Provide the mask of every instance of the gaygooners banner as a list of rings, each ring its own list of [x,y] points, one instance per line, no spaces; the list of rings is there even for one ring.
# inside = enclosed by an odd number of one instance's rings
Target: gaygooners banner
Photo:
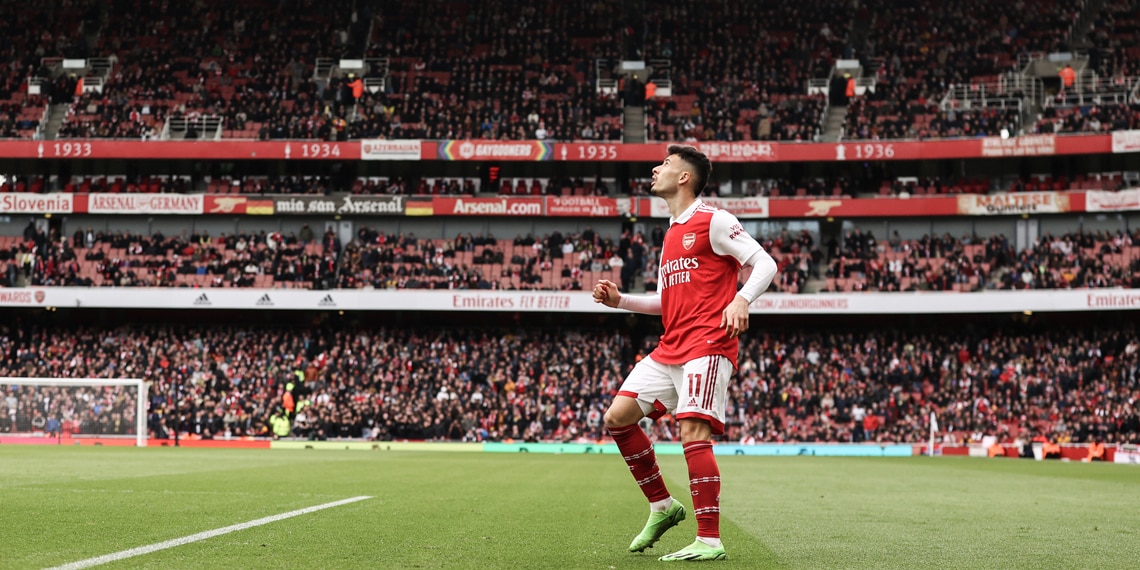
[[[439,143],[437,158],[441,160],[497,160],[520,161],[540,161],[551,160],[553,153],[553,143],[541,141],[519,141],[465,140],[463,141],[444,141]]]

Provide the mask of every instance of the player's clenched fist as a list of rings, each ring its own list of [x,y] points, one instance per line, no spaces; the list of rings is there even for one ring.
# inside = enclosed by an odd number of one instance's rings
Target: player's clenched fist
[[[600,280],[595,286],[593,292],[593,297],[595,302],[600,303],[612,308],[617,308],[620,298],[620,293],[616,284],[607,280]]]

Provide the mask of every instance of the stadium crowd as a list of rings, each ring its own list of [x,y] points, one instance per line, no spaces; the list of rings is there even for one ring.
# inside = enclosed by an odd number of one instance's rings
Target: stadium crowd
[[[580,232],[517,236],[513,240],[487,235],[458,234],[453,239],[428,239],[367,226],[359,228],[355,239],[345,244],[332,232],[317,233],[306,225],[298,232],[264,232],[227,234],[145,235],[79,229],[68,240],[46,234],[29,224],[22,237],[0,239],[0,285],[77,286],[295,287],[302,288],[581,290],[603,277],[621,284],[624,290],[655,290],[663,228],[653,226],[648,234],[627,232],[609,237],[588,228]],[[806,291],[809,280],[823,280],[824,291],[976,291],[990,289],[1052,289],[1140,287],[1140,232],[1073,231],[1060,235],[1044,233],[1029,247],[1017,252],[1006,235],[977,236],[925,235],[917,239],[903,239],[896,231],[884,239],[858,229],[819,245],[806,230],[795,236],[785,230],[758,238],[779,264],[781,274],[770,290],[797,293]]]
[[[1017,252],[1005,235],[994,235],[984,239],[973,236],[955,238],[948,234],[937,236],[925,235],[917,240],[902,240],[895,231],[884,245],[871,233],[855,229],[844,236],[843,244],[833,241],[827,244],[829,264],[827,276],[829,290],[862,291],[952,291],[1105,288],[1140,288],[1140,231],[1126,232],[1080,231],[1057,235],[1045,232],[1031,247]]]
[[[597,81],[610,77],[617,61],[631,58],[659,62],[652,79],[667,80],[673,96],[646,100],[649,140],[820,140],[826,98],[805,95],[806,80],[828,78],[837,59],[859,59],[878,86],[848,112],[847,138],[932,138],[989,135],[1020,128],[1016,111],[990,110],[959,113],[937,109],[937,103],[952,85],[988,81],[1016,67],[1021,56],[1067,49],[1076,16],[1086,8],[1048,0],[1012,4],[971,1],[957,6],[877,0],[806,5],[789,0],[760,4],[687,1],[647,7],[633,16],[616,0],[589,3],[584,9],[557,3],[448,1],[428,12],[411,5],[385,6],[361,1],[354,9],[323,11],[312,0],[220,2],[148,6],[117,0],[101,16],[93,2],[65,8],[34,2],[36,19],[59,22],[60,36],[45,37],[15,29],[9,51],[13,56],[0,125],[9,136],[27,136],[37,125],[45,103],[25,96],[27,77],[44,77],[62,102],[72,102],[58,137],[152,138],[163,134],[167,119],[221,119],[223,137],[339,140],[366,138],[622,140],[623,106],[642,102],[621,87],[602,92]],[[1126,78],[1138,58],[1124,42],[1135,27],[1126,12],[1134,2],[1108,2],[1093,25],[1094,68]],[[111,65],[96,93],[60,75],[59,57],[103,58]],[[319,64],[345,58],[366,62],[357,72]],[[1122,116],[1099,120],[1104,129],[1125,128]]]
[[[439,328],[367,326],[266,327],[171,324],[135,324],[116,328],[43,325],[15,320],[2,324],[0,376],[57,377],[140,377],[151,382],[149,429],[154,437],[167,438],[178,428],[182,437],[213,438],[256,436],[331,439],[342,438],[482,441],[513,440],[602,440],[602,413],[628,371],[656,342],[618,329]],[[750,442],[921,442],[927,437],[929,411],[937,412],[944,442],[978,441],[987,434],[1008,441],[1039,436],[1058,442],[1140,442],[1138,337],[1133,325],[1095,327],[1012,327],[989,325],[916,331],[893,327],[767,329],[762,323],[743,339],[740,366],[729,392],[726,440]],[[63,432],[132,433],[131,401],[125,391],[112,389],[14,388],[0,385],[0,431],[45,431],[49,420]],[[668,416],[651,427],[659,439],[676,440],[680,434]]]

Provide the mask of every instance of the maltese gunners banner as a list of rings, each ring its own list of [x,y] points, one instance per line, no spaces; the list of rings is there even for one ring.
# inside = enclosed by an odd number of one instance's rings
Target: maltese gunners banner
[[[959,213],[963,215],[998,215],[1052,213],[1064,213],[1070,211],[1070,198],[1068,194],[1056,192],[1027,192],[1023,193],[1010,193],[987,195],[958,195]]]

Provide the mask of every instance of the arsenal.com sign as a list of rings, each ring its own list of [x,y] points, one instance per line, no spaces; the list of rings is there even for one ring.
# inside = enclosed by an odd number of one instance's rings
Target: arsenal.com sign
[[[441,198],[437,197],[432,200],[435,215],[464,215],[487,216],[543,216],[543,199],[538,197],[532,198]]]
[[[74,209],[74,200],[72,194],[41,194],[19,193],[0,194],[0,213],[14,213],[18,214],[27,213],[33,214],[44,213],[72,213]]]

